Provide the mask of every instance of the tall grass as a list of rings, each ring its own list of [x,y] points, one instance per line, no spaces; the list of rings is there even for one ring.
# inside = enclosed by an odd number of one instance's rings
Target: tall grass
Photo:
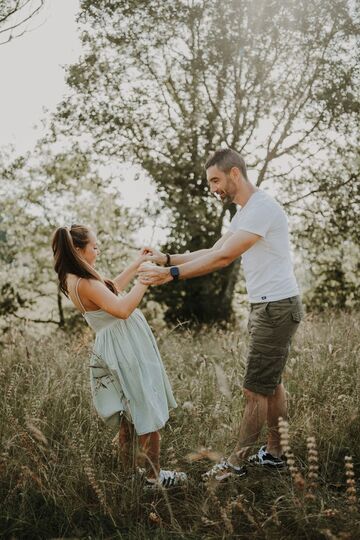
[[[308,317],[297,334],[283,379],[289,392],[289,427],[283,422],[283,443],[289,459],[289,469],[282,473],[250,468],[248,476],[223,485],[201,484],[200,477],[219,455],[227,455],[235,443],[244,402],[241,389],[246,355],[247,333],[242,326],[225,330],[214,328],[192,331],[185,327],[172,331],[165,329],[158,334],[159,344],[178,404],[162,434],[162,463],[164,467],[175,467],[188,472],[190,479],[188,488],[156,493],[143,491],[140,480],[129,477],[122,469],[114,432],[100,421],[92,408],[89,386],[88,359],[93,336],[87,331],[74,337],[59,332],[41,339],[19,326],[8,333],[1,354],[0,383],[1,390],[0,429],[0,532],[3,537],[24,538],[221,538],[326,538],[333,539],[360,538],[360,515],[357,494],[357,480],[360,476],[360,439],[359,314],[330,314],[322,318]]]

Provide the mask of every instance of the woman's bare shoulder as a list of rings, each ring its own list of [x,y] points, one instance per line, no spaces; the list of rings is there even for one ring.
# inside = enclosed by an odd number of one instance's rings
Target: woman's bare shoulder
[[[75,286],[77,282],[79,282],[78,287],[82,289],[90,289],[95,287],[96,289],[100,284],[100,287],[103,286],[102,282],[96,279],[92,278],[90,278],[80,277],[74,274],[73,274],[68,273],[66,277],[66,281],[67,285],[74,286]]]

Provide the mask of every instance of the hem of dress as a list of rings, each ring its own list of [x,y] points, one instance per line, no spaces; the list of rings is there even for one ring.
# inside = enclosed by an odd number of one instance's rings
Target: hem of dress
[[[134,423],[134,427],[137,435],[139,436],[154,432],[155,431],[157,431],[161,429],[165,426],[169,419],[170,415],[168,415],[166,419],[161,426],[158,427],[151,431],[145,431],[141,433],[137,432]],[[169,408],[169,411],[178,407],[178,406],[176,403],[175,405]]]
[[[134,427],[135,431],[137,436],[141,436],[144,435],[158,431],[164,427],[168,421],[169,419],[169,415],[168,417],[161,426],[157,427],[154,429],[150,431],[148,431],[140,432],[136,431],[135,424]]]
[[[161,429],[165,426],[168,421],[170,416],[168,415],[167,417],[160,426],[153,428],[155,429],[139,432],[137,431],[134,422],[129,417],[128,419],[133,425],[137,436],[141,436],[146,434],[155,432]],[[106,424],[110,418],[114,418],[112,417],[117,414],[121,415],[122,414],[126,415],[126,411],[123,409],[119,409],[119,410],[114,412],[114,414],[109,417],[105,418],[101,417]],[[177,408],[177,404],[175,405],[168,410],[171,410]]]

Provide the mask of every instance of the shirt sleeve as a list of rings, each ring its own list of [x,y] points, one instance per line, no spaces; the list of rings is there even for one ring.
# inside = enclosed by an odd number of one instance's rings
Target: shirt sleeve
[[[238,211],[237,211],[232,218],[229,226],[228,231],[233,233],[237,231],[236,225],[238,217]]]
[[[276,217],[276,213],[270,205],[266,204],[260,204],[248,209],[245,213],[240,212],[236,214],[230,224],[229,230],[232,232],[245,231],[265,237],[269,230],[273,222]]]

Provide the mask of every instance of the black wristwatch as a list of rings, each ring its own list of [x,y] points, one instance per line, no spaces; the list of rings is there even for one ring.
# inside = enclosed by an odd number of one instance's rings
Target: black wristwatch
[[[170,267],[170,273],[173,278],[174,281],[179,280],[180,272],[179,273],[179,268],[176,266],[172,266],[174,267]]]

